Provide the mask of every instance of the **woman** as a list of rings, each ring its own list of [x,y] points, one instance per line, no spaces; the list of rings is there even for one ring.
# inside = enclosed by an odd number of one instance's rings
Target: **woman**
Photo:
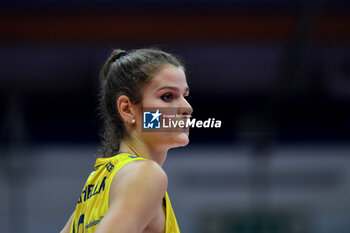
[[[101,153],[103,158],[97,158],[94,170],[89,176],[80,196],[74,212],[61,233],[95,232],[100,233],[133,233],[150,232],[175,233],[180,232],[177,223],[166,189],[168,184],[167,176],[162,167],[170,148],[188,145],[188,130],[162,131],[145,132],[143,128],[143,108],[166,108],[177,109],[177,114],[184,116],[192,114],[192,109],[186,99],[189,93],[183,64],[172,55],[158,49],[139,49],[127,52],[120,50],[114,50],[106,62],[101,72],[100,111],[104,121],[104,128]]]

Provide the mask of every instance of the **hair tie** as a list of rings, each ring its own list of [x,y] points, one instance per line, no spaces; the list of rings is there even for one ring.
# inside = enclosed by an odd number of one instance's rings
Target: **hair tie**
[[[115,59],[116,60],[117,60],[126,55],[127,53],[125,51],[121,51],[123,52],[118,53]]]

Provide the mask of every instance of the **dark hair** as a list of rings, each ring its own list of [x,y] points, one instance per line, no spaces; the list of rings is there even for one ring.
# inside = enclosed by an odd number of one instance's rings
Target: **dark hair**
[[[120,143],[126,133],[124,125],[116,106],[117,99],[122,95],[127,95],[133,104],[139,104],[142,100],[142,88],[152,79],[153,75],[165,65],[171,65],[184,68],[183,63],[173,55],[156,48],[146,48],[127,51],[117,49],[113,50],[111,54],[107,59],[100,73],[99,113],[103,120],[104,125],[101,135],[101,140],[102,146],[98,152],[98,157],[109,157],[113,156],[119,152]]]

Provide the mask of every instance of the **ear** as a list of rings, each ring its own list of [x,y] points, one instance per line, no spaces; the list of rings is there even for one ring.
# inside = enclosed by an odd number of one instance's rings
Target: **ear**
[[[116,106],[117,104],[117,109],[121,117],[124,122],[129,123],[133,120],[131,119],[135,119],[135,112],[133,106],[133,105],[130,100],[126,95],[121,95],[117,100]]]

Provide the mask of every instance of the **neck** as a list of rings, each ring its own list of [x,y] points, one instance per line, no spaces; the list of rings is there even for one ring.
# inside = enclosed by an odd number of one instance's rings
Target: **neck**
[[[136,155],[140,157],[141,157],[152,160],[156,162],[161,166],[162,166],[167,156],[167,153],[168,149],[157,147],[152,147],[148,145],[140,139],[134,137],[132,138],[127,138],[121,141],[120,146],[119,153],[128,153]]]

